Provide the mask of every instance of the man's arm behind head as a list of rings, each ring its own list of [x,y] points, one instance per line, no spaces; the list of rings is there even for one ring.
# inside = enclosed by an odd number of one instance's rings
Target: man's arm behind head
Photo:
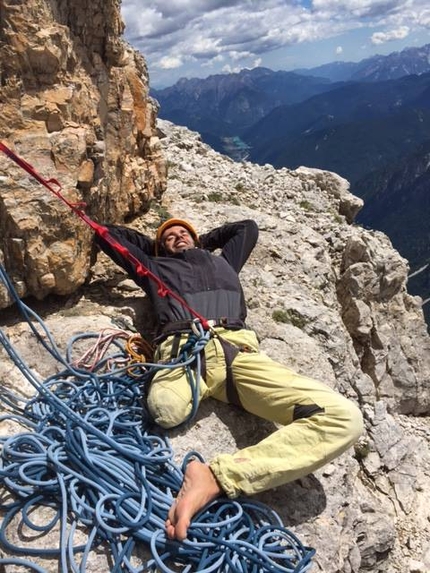
[[[249,219],[237,222],[227,223],[200,236],[201,247],[211,252],[219,249],[223,250],[221,254],[234,269],[239,272],[247,260],[257,241],[258,237],[258,226],[254,220]]]

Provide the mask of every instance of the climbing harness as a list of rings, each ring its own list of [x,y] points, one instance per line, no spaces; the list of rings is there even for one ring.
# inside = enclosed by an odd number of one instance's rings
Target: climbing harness
[[[192,364],[200,355],[199,342],[207,333],[196,324],[195,331],[183,346],[180,358],[168,364],[136,363],[142,371],[141,377],[130,376],[121,345],[124,339],[124,332],[116,339],[111,336],[112,354],[105,347],[104,336],[87,334],[72,338],[66,356],[70,358],[75,354],[73,346],[87,339],[101,340],[104,351],[98,362],[90,361],[88,369],[78,360],[73,364],[62,357],[48,329],[37,315],[20,300],[4,270],[0,265],[0,277],[38,340],[65,369],[41,382],[24,361],[0,328],[0,342],[16,366],[35,389],[35,395],[29,401],[3,386],[0,391],[0,400],[8,413],[0,417],[20,424],[25,430],[12,436],[0,436],[0,482],[13,499],[0,502],[3,519],[0,529],[0,548],[18,558],[0,558],[0,564],[22,565],[39,573],[47,573],[41,566],[21,557],[58,559],[62,571],[85,572],[91,554],[97,547],[108,548],[113,565],[111,572],[142,573],[146,571],[201,573],[303,573],[311,568],[314,549],[304,546],[296,536],[285,528],[276,512],[257,502],[244,499],[235,500],[219,499],[205,508],[194,518],[185,541],[180,543],[166,538],[164,524],[169,509],[182,483],[184,469],[190,458],[200,456],[192,451],[185,459],[181,469],[174,464],[172,451],[167,440],[149,433],[150,420],[141,403],[142,389],[154,368],[170,368]],[[21,527],[45,537],[56,529],[60,531],[50,547],[18,545],[10,540],[10,531],[17,528],[17,520]],[[32,517],[36,509],[42,507],[52,513],[45,524],[36,523]],[[77,532],[84,525],[88,532],[87,543],[77,542]],[[142,563],[141,544],[149,548],[150,556]]]
[[[0,422],[8,420],[19,424],[23,431],[11,436],[0,436],[0,483],[10,496],[0,498],[0,511],[4,514],[0,529],[0,548],[16,557],[0,557],[0,565],[13,564],[41,573],[46,573],[42,567],[20,556],[58,559],[61,571],[85,573],[92,552],[98,548],[107,548],[112,565],[111,573],[175,572],[198,573],[303,573],[311,568],[315,550],[304,546],[296,536],[285,528],[276,512],[257,502],[241,499],[235,500],[217,499],[195,516],[183,543],[166,538],[164,523],[169,509],[182,484],[184,469],[189,460],[196,457],[204,461],[198,453],[190,452],[179,468],[173,461],[173,453],[167,440],[150,432],[151,420],[142,400],[148,382],[159,369],[184,368],[192,387],[193,407],[187,422],[195,415],[198,401],[202,351],[212,333],[212,326],[166,286],[110,235],[108,229],[94,222],[82,211],[83,203],[72,204],[60,193],[61,187],[55,179],[45,180],[31,166],[0,142],[1,150],[64,202],[87,224],[134,265],[138,274],[156,280],[159,296],[171,296],[185,306],[194,318],[188,338],[176,357],[167,363],[152,363],[148,358],[146,345],[140,341],[126,339],[125,331],[87,334],[72,338],[64,358],[49,331],[38,315],[21,301],[4,269],[0,264],[0,278],[37,340],[63,369],[41,381],[24,361],[1,328],[0,342],[10,358],[36,392],[30,400],[4,386],[0,387],[0,400],[8,414],[0,415]],[[30,537],[58,535],[48,549],[11,542],[10,531],[20,527],[37,533]],[[39,507],[51,514],[46,524],[36,523],[32,516]],[[77,360],[75,347],[86,340],[95,343]],[[88,534],[86,542],[78,542],[78,532],[84,526]],[[148,548],[149,556],[142,559],[141,544]]]

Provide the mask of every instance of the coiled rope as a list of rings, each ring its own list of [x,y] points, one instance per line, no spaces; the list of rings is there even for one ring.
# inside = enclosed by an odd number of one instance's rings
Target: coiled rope
[[[40,343],[63,367],[62,371],[41,382],[25,362],[0,328],[0,341],[11,359],[36,391],[31,400],[0,387],[0,399],[8,413],[0,417],[18,422],[26,430],[15,435],[0,437],[0,482],[10,496],[0,501],[3,520],[0,529],[0,546],[14,557],[0,558],[0,565],[12,564],[41,573],[46,570],[27,558],[33,557],[57,559],[62,571],[81,573],[86,571],[90,554],[98,547],[109,549],[112,573],[149,571],[198,573],[303,573],[311,568],[314,549],[304,546],[296,536],[284,527],[278,515],[268,507],[254,501],[218,499],[195,516],[184,542],[171,541],[165,537],[164,524],[168,510],[182,483],[184,468],[191,457],[202,457],[192,452],[185,458],[182,467],[175,465],[168,440],[150,433],[150,420],[144,405],[145,386],[157,368],[187,368],[194,392],[198,391],[200,355],[209,334],[202,328],[191,335],[177,359],[168,364],[140,363],[125,350],[124,333],[103,341],[103,353],[88,352],[83,362],[72,360],[75,342],[100,340],[100,334],[87,334],[72,339],[65,359],[61,355],[49,331],[38,316],[20,300],[4,270],[0,264],[0,278]],[[53,536],[52,547],[41,547],[12,543],[10,532],[24,528],[39,536]],[[49,516],[44,525],[32,518],[41,507]],[[80,542],[83,526],[87,533],[86,543]],[[142,545],[148,548],[148,557],[142,558]]]

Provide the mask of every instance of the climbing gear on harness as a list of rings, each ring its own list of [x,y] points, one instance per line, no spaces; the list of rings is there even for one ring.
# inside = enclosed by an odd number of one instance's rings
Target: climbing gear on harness
[[[169,228],[175,226],[180,226],[186,229],[190,234],[193,239],[195,244],[198,245],[199,243],[199,238],[197,233],[193,226],[187,221],[180,219],[174,218],[170,218],[162,223],[158,228],[156,232],[155,245],[154,244],[155,251],[155,255],[158,256],[162,248],[161,239],[164,232]]]
[[[160,330],[160,334],[156,337],[155,342],[159,343],[167,337],[173,334],[192,332],[193,330],[193,321],[189,320],[184,321],[176,321],[165,324]],[[216,319],[207,319],[206,322],[209,328],[223,327],[224,328],[236,330],[246,328],[245,322],[239,319],[220,318]]]
[[[125,351],[137,362],[153,362],[154,349],[152,345],[140,335],[136,334],[129,337],[125,344]]]
[[[224,356],[226,371],[226,392],[229,403],[242,407],[235,383],[233,373],[232,365],[234,360],[239,352],[248,352],[253,351],[248,347],[243,345],[238,346],[226,340],[215,328],[218,327],[235,330],[246,328],[245,323],[239,319],[233,319],[222,318],[218,319],[209,319],[207,322],[211,328],[211,335],[219,340]],[[170,352],[170,359],[175,358],[178,354],[181,337],[184,333],[194,332],[196,321],[176,321],[166,324],[161,330],[161,334],[156,338],[155,342],[160,343],[168,337],[173,336],[173,339]],[[204,351],[201,355],[201,366],[200,373],[203,379],[205,379],[206,364]]]
[[[0,328],[0,342],[28,382],[35,388],[36,394],[29,400],[5,388],[0,388],[0,401],[6,406],[0,420],[10,419],[26,428],[22,433],[0,438],[0,484],[9,491],[9,498],[1,496],[0,509],[4,515],[0,528],[0,546],[11,554],[57,559],[61,571],[84,572],[91,553],[101,546],[110,549],[111,573],[175,572],[179,568],[190,573],[239,573],[255,571],[261,573],[304,573],[310,569],[315,550],[304,546],[296,536],[285,528],[276,512],[257,502],[242,499],[234,500],[218,499],[207,506],[194,518],[185,541],[181,543],[167,539],[164,525],[168,510],[181,486],[188,455],[180,469],[173,462],[173,454],[166,440],[148,433],[148,421],[139,401],[142,383],[154,368],[171,368],[172,364],[142,364],[142,378],[129,377],[126,363],[118,368],[105,357],[120,355],[121,344],[112,337],[113,355],[107,349],[99,363],[90,362],[91,369],[74,366],[61,356],[50,333],[39,317],[20,300],[11,282],[0,264],[0,277],[39,342],[63,366],[63,370],[43,381],[28,367]],[[8,537],[9,529],[26,529],[36,533],[27,537],[37,546],[37,538],[54,531],[55,526],[60,533],[51,548],[15,544]],[[181,349],[188,365],[197,360],[201,350],[191,339],[203,331],[196,322],[195,331]],[[12,564],[46,573],[44,569],[26,559],[0,558],[0,565]],[[51,521],[42,525],[31,518],[39,507],[51,510],[53,515]],[[138,547],[143,541],[152,555],[143,563]],[[82,526],[88,531],[88,540],[77,539]],[[66,356],[74,356],[71,348]],[[81,339],[74,336],[73,343]]]

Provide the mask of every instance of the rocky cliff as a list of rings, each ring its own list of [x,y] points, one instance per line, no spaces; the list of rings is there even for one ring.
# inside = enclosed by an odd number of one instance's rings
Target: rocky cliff
[[[419,300],[407,294],[407,263],[393,248],[385,235],[358,227],[353,221],[363,202],[350,194],[348,182],[335,174],[302,167],[294,171],[231,161],[203,144],[197,134],[160,120],[155,133],[153,104],[145,98],[144,62],[122,44],[116,3],[94,3],[85,19],[77,9],[79,2],[58,4],[54,11],[47,2],[28,2],[26,21],[12,3],[3,6],[2,48],[10,50],[1,95],[7,121],[6,141],[49,176],[57,178],[72,197],[85,198],[94,219],[122,221],[126,216],[132,226],[152,234],[162,215],[186,216],[201,232],[229,220],[253,217],[260,226],[260,241],[241,275],[249,309],[249,326],[257,330],[264,351],[293,368],[320,379],[357,402],[365,415],[366,431],[357,446],[315,474],[259,496],[260,500],[277,509],[284,522],[307,544],[317,549],[313,572],[334,573],[427,573],[430,569],[429,549],[430,465],[430,343]],[[31,182],[14,166],[2,159],[1,224],[3,259],[22,294],[33,294],[44,300],[28,299],[41,315],[62,349],[72,334],[117,325],[151,334],[150,308],[140,290],[101,253],[92,267],[89,262],[90,236],[80,221],[75,221],[47,191]],[[232,450],[262,438],[273,429],[269,424],[229,406],[209,401],[203,403],[192,426],[169,434],[178,462],[189,449],[197,449],[209,459],[215,452]],[[57,84],[44,84],[45,75],[34,63],[37,54],[60,53],[53,46],[66,50],[57,77],[81,77],[86,95],[82,101],[74,87],[58,108],[57,119],[67,117],[60,129],[50,130],[49,113]],[[57,366],[33,341],[31,333],[12,307],[2,309],[1,326],[38,376],[47,377]],[[4,388],[32,393],[0,348],[0,379]],[[99,554],[89,557],[87,572],[104,573],[109,569],[109,558]],[[84,187],[78,177],[88,160],[96,169]],[[142,87],[142,100],[130,87],[131,77]],[[48,571],[58,571],[58,562],[41,560]],[[96,137],[94,147],[83,145],[87,132]],[[163,166],[168,164],[167,190],[163,193]],[[17,429],[2,422],[1,434]],[[125,65],[115,59],[122,47]],[[98,149],[100,164],[88,150]],[[19,24],[34,34],[19,33]],[[63,41],[54,43],[60,29]]]
[[[1,104],[0,131],[2,141],[36,168],[44,176],[60,179],[66,198],[72,202],[86,202],[88,212],[107,220],[123,219],[144,211],[152,198],[160,196],[165,187],[165,164],[160,154],[155,128],[156,106],[148,96],[149,87],[146,66],[142,56],[131,50],[121,38],[123,29],[118,0],[76,1],[25,0],[17,2],[12,0],[1,3],[0,57],[1,65],[0,100]],[[68,294],[84,281],[89,269],[91,236],[70,213],[2,155],[0,159],[0,258],[12,275],[21,295],[45,296],[49,293]],[[6,293],[0,289],[0,309],[9,304]]]

